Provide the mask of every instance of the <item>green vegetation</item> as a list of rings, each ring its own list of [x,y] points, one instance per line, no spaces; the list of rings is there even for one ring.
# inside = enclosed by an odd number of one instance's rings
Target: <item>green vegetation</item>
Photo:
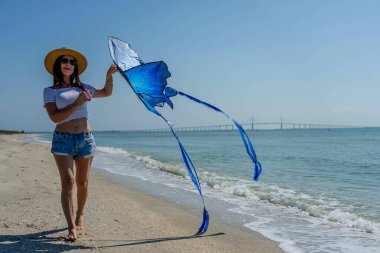
[[[26,132],[22,131],[14,131],[4,130],[0,130],[0,134],[4,135],[15,134],[23,134]]]

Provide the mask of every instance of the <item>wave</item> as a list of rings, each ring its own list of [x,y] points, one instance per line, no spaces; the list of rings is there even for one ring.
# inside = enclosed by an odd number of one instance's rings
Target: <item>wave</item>
[[[356,214],[341,209],[350,209],[336,200],[321,196],[312,196],[297,192],[291,189],[286,189],[276,186],[268,185],[260,183],[253,183],[248,181],[226,177],[222,177],[216,174],[206,173],[207,177],[201,174],[201,179],[206,179],[206,184],[213,188],[235,196],[264,201],[272,204],[289,208],[295,208],[307,215],[314,217],[321,218],[327,221],[337,223],[368,233],[376,233],[379,227],[380,227],[378,223],[370,221]]]
[[[51,140],[47,140],[43,135],[39,134],[27,134],[24,138],[23,140],[26,142],[34,143],[51,144]]]
[[[144,155],[138,154],[134,152],[130,152],[120,148],[108,147],[97,147],[98,151],[105,153],[111,154],[116,155],[114,154],[120,155],[120,154],[129,156],[130,158],[134,159],[142,164],[146,168],[152,169],[153,170],[157,170],[169,173],[174,175],[184,177],[184,179],[187,175],[187,171],[185,167],[180,165],[167,163],[158,161],[154,159],[148,155]]]
[[[374,224],[369,221],[354,214],[346,212],[344,212],[338,209],[337,209],[328,213],[324,218],[325,218],[329,221],[335,222],[337,223],[344,224],[352,228],[369,233],[373,233],[377,232],[378,226],[376,228],[376,224]]]
[[[334,199],[321,194],[312,196],[307,194],[297,192],[291,189],[287,189],[274,185],[270,185],[260,182],[254,182],[212,172],[209,172],[202,168],[198,168],[198,175],[201,181],[203,189],[207,187],[212,190],[212,195],[218,197],[223,198],[221,194],[226,194],[228,196],[241,198],[241,202],[250,201],[260,201],[287,208],[296,209],[304,215],[320,218],[326,221],[338,224],[368,233],[376,233],[380,227],[378,222],[368,220],[355,213],[347,206]],[[144,155],[128,151],[124,149],[111,147],[98,147],[98,151],[110,155],[127,156],[139,164],[145,169],[153,171],[159,171],[183,178],[189,179],[186,168],[183,164],[163,162],[155,159],[148,155]],[[141,174],[145,173],[141,170]]]

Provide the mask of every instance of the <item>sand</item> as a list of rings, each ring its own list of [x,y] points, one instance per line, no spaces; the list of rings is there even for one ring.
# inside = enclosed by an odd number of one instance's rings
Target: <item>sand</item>
[[[0,252],[64,252],[69,251],[78,252],[228,252],[246,252],[271,253],[282,252],[275,242],[269,240],[257,233],[252,232],[247,229],[232,226],[217,220],[213,220],[209,230],[203,237],[192,237],[198,226],[195,221],[199,221],[198,212],[194,212],[134,190],[125,185],[114,183],[111,179],[92,170],[90,177],[90,193],[85,212],[85,231],[79,234],[79,240],[75,242],[66,242],[61,238],[67,234],[67,225],[60,205],[60,179],[49,145],[29,143],[23,141],[24,135],[0,135]]]

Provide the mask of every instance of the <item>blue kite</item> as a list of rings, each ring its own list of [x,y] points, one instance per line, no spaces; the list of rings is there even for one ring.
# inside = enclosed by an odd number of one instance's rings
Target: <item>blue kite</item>
[[[165,62],[161,61],[146,63],[143,62],[135,51],[131,48],[129,44],[115,37],[109,37],[109,47],[112,59],[118,67],[120,72],[129,84],[133,90],[149,111],[153,112],[164,120],[168,125],[173,135],[176,139],[179,145],[186,168],[190,177],[202,199],[203,205],[203,221],[198,231],[195,236],[201,235],[207,231],[209,222],[209,215],[203,198],[200,181],[195,168],[186,150],[180,141],[174,129],[173,125],[160,114],[155,108],[156,106],[163,107],[166,102],[173,110],[173,104],[169,98],[175,96],[180,95],[214,110],[224,115],[235,124],[241,136],[247,153],[254,164],[254,174],[253,179],[257,181],[262,170],[262,167],[256,156],[253,146],[248,136],[241,125],[227,114],[218,108],[206,102],[200,100],[182,92],[166,86],[167,86],[167,80],[171,75]]]

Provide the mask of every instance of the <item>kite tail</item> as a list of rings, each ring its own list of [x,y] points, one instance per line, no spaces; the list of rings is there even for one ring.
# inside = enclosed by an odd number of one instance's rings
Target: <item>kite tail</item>
[[[207,210],[205,204],[198,175],[189,155],[188,154],[186,150],[180,141],[174,129],[173,125],[162,116],[157,110],[153,109],[155,114],[159,116],[167,123],[170,128],[173,135],[176,139],[180,147],[181,153],[189,175],[197,190],[201,197],[203,204],[204,208],[203,213],[203,220],[201,226],[200,225],[198,232],[193,236],[199,236],[206,232],[208,228],[209,222],[209,215]]]
[[[200,100],[196,98],[182,92],[178,91],[177,90],[177,94],[178,94],[196,102],[201,104],[218,112],[222,114],[232,121],[236,126],[239,131],[241,137],[245,147],[246,151],[253,162],[254,164],[254,174],[253,179],[257,181],[262,171],[262,167],[260,162],[258,161],[252,144],[248,136],[242,126],[236,121],[227,114],[218,108],[206,102]]]

